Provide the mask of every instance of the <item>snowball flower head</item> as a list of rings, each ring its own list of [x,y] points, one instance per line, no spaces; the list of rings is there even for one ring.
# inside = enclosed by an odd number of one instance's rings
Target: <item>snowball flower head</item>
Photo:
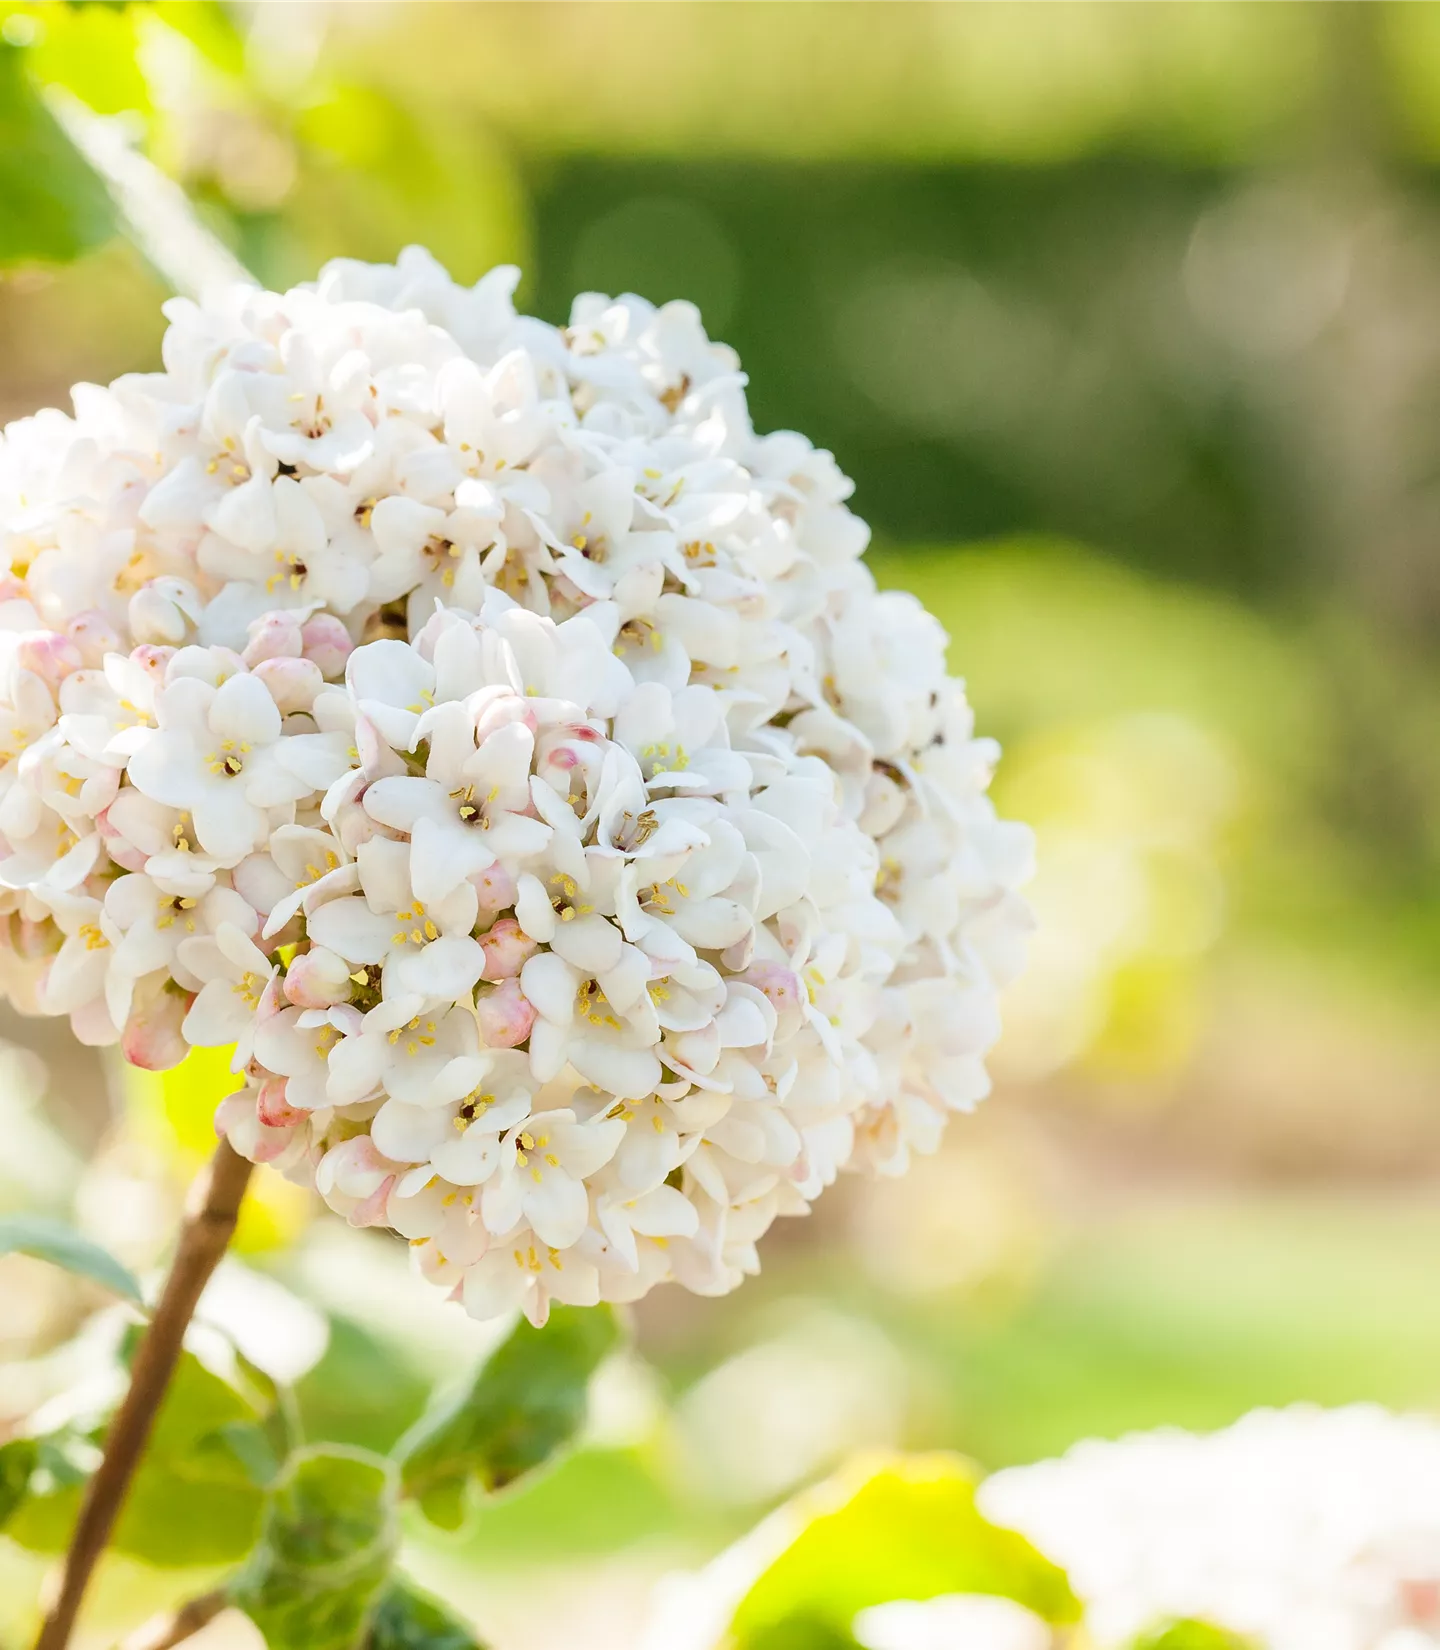
[[[1216,1434],[1199,1436],[1174,1429],[1077,1444],[1061,1459],[998,1472],[980,1487],[980,1505],[987,1518],[1020,1530],[1064,1570],[1086,1605],[1086,1626],[1099,1649],[1129,1644],[1134,1635],[1168,1619],[1193,1617],[1247,1636],[1267,1650],[1417,1650],[1440,1643],[1440,1424],[1427,1417],[1391,1415],[1375,1405],[1357,1405],[1329,1412],[1301,1405],[1283,1411],[1257,1410]]]
[[[985,793],[998,750],[976,734],[938,624],[909,596],[876,593],[844,476],[800,435],[754,433],[734,353],[707,339],[693,306],[583,295],[563,329],[515,313],[513,268],[460,288],[418,248],[390,267],[339,262],[285,295],[238,287],[202,304],[173,300],[161,372],[76,389],[74,418],[50,411],[8,427],[0,444],[0,913],[8,925],[4,989],[25,1010],[68,1015],[78,1036],[151,1068],[175,1063],[192,1044],[233,1044],[238,1085],[216,1117],[235,1149],[311,1185],[347,1220],[400,1232],[423,1273],[478,1315],[638,1297],[662,1280],[721,1294],[758,1267],[756,1244],[777,1216],[802,1214],[843,1168],[896,1174],[984,1093],[997,994],[1023,957],[1029,833],[997,819]]]

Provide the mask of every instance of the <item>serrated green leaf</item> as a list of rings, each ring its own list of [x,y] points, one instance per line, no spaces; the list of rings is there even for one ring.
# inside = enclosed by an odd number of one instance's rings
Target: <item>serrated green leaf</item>
[[[1201,1620],[1186,1618],[1162,1624],[1143,1633],[1133,1642],[1132,1650],[1259,1650],[1255,1641]]]
[[[27,1495],[34,1470],[38,1463],[39,1449],[35,1440],[30,1438],[15,1438],[0,1446],[0,1529],[2,1529]]]
[[[296,1452],[286,1464],[267,1499],[262,1538],[230,1589],[232,1601],[247,1613],[261,1631],[270,1650],[355,1650],[390,1579],[398,1538],[398,1476],[392,1463],[369,1452],[335,1446],[317,1446]]]
[[[845,1638],[859,1610],[896,1599],[922,1600],[950,1593],[980,1593],[1012,1598],[1046,1620],[1058,1623],[1076,1620],[1081,1609],[1062,1572],[1017,1533],[989,1524],[975,1506],[976,1474],[969,1464],[949,1454],[862,1460],[836,1478],[797,1498],[785,1511],[795,1527],[794,1537],[749,1591],[736,1612],[731,1631],[738,1650],[756,1650],[786,1642],[774,1636],[786,1623],[808,1623],[811,1634],[821,1625]]]
[[[403,1578],[398,1578],[389,1585],[375,1610],[364,1650],[484,1650],[484,1646],[465,1623],[441,1602]]]
[[[0,43],[0,266],[33,260],[68,261],[111,238],[118,225],[108,190],[57,124],[24,71],[26,49]]]
[[[140,1287],[133,1274],[104,1249],[86,1238],[65,1222],[37,1214],[0,1218],[0,1255],[18,1252],[59,1266],[70,1272],[87,1278],[133,1304],[144,1304]]]
[[[265,1496],[259,1477],[275,1464],[261,1414],[249,1399],[187,1352],[182,1355],[116,1527],[112,1543],[117,1550],[156,1566],[174,1567],[235,1562],[251,1550],[258,1533]],[[6,1534],[34,1552],[56,1552],[67,1544],[86,1480],[98,1461],[109,1412],[81,1426],[66,1426],[36,1440],[39,1455],[28,1493],[7,1522]]]
[[[573,1440],[584,1420],[589,1379],[621,1337],[617,1319],[609,1307],[577,1308],[556,1307],[543,1330],[522,1321],[463,1389],[439,1400],[396,1446],[405,1492],[416,1499],[427,1519],[445,1529],[459,1528],[469,1494],[499,1490],[547,1462]]]

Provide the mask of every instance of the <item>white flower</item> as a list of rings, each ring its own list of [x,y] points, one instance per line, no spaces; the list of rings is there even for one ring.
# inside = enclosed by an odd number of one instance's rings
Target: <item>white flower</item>
[[[509,1130],[500,1143],[499,1160],[481,1199],[481,1214],[491,1231],[505,1233],[524,1219],[542,1243],[561,1251],[573,1245],[588,1221],[588,1195],[584,1183],[612,1157],[626,1128],[622,1120],[606,1118],[580,1123],[571,1110],[539,1112]]]
[[[220,920],[213,934],[188,936],[177,945],[177,962],[184,971],[202,983],[182,1025],[182,1032],[188,1042],[200,1046],[236,1045],[231,1068],[239,1072],[249,1063],[257,1012],[276,970],[274,963],[256,946],[246,932],[232,922]]]
[[[22,1007],[69,1016],[77,1035],[159,1068],[196,1042],[230,1044],[248,1085],[216,1117],[236,1149],[314,1184],[339,1215],[407,1237],[418,1272],[478,1314],[638,1297],[663,1280],[718,1294],[753,1273],[770,1223],[803,1212],[847,1166],[896,1174],[985,1092],[1000,988],[1024,962],[1029,834],[998,819],[985,793],[996,757],[946,670],[944,634],[912,598],[876,592],[839,466],[797,434],[755,435],[735,354],[708,340],[693,305],[584,295],[563,330],[514,313],[510,268],[461,289],[415,247],[388,268],[339,261],[285,295],[238,291],[172,304],[162,372],[75,391],[76,417],[42,413],[0,436],[0,530],[11,570],[0,581],[0,909],[13,940],[0,981]]]
[[[281,717],[271,696],[252,674],[235,674],[215,686],[195,676],[176,676],[155,696],[156,726],[130,760],[127,771],[131,784],[153,800],[185,811],[192,817],[200,846],[223,863],[233,864],[268,840],[271,810],[303,796],[308,788],[280,766],[275,748],[281,736]]]

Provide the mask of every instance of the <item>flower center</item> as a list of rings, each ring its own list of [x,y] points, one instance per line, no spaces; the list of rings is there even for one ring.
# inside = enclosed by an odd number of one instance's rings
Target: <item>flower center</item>
[[[689,766],[689,756],[681,743],[657,742],[644,747],[640,753],[642,762],[650,764],[649,775],[660,769],[668,771],[684,771]]]
[[[479,801],[475,799],[475,787],[471,785],[451,791],[449,796],[458,802],[457,812],[460,822],[487,830],[491,824],[486,811],[489,804],[495,800],[499,793],[499,787],[493,787],[485,798]]]
[[[79,926],[76,934],[84,940],[87,950],[95,950],[108,946],[108,941],[103,933],[95,923],[86,923]]]
[[[406,1038],[405,1049],[407,1056],[413,1057],[423,1048],[433,1047],[436,1041],[434,1020],[427,1020],[423,1024],[417,1015],[403,1026],[392,1029],[388,1034],[388,1040],[391,1045],[397,1045],[404,1033],[414,1033]]]
[[[564,873],[558,873],[550,878],[552,887],[558,888],[559,892],[551,895],[552,907],[562,922],[573,921],[577,915],[585,915],[593,912],[593,905],[579,903],[580,890],[575,880]]]
[[[249,752],[251,748],[248,743],[227,739],[207,757],[207,765],[212,774],[225,777],[235,777],[241,774],[244,768],[244,758]]]
[[[583,982],[576,992],[576,1008],[581,1017],[593,1025],[606,1026],[617,1031],[621,1029],[621,1024],[598,982],[592,978]]]
[[[676,914],[672,900],[677,893],[681,898],[689,898],[689,890],[673,876],[662,883],[655,883],[639,890],[637,896],[638,902],[643,910],[664,915]]]
[[[253,1007],[259,1003],[262,990],[261,981],[255,973],[247,970],[232,988],[233,993],[241,997],[247,1005]]]
[[[494,1094],[482,1094],[477,1090],[465,1099],[458,1108],[454,1121],[454,1126],[459,1133],[464,1134],[471,1124],[481,1117],[494,1101]]]
[[[424,904],[417,900],[412,907],[397,911],[396,916],[402,924],[414,923],[414,927],[398,929],[392,936],[392,944],[398,946],[409,944],[420,946],[439,937],[438,927],[426,914]]]
[[[163,930],[173,926],[178,917],[182,920],[186,931],[192,934],[195,930],[195,920],[189,913],[195,908],[198,902],[195,897],[174,895],[161,895],[157,902],[156,928]]]

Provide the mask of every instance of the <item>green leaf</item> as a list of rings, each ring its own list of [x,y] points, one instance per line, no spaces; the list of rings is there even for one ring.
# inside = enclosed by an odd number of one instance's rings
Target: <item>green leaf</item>
[[[187,1352],[182,1355],[116,1527],[113,1544],[117,1550],[156,1566],[177,1567],[238,1561],[254,1546],[265,1501],[264,1480],[273,1473],[274,1457],[261,1414],[254,1402]],[[26,1496],[10,1517],[5,1532],[33,1552],[55,1552],[67,1545],[85,1482],[97,1462],[109,1411],[35,1439],[40,1454]]]
[[[747,1650],[858,1650],[858,1642],[851,1633],[810,1612],[790,1616],[761,1629],[750,1639]]]
[[[268,1497],[262,1539],[231,1587],[231,1600],[250,1615],[271,1650],[355,1650],[388,1583],[398,1540],[398,1478],[393,1463],[369,1452],[337,1446],[316,1446],[293,1453]]]
[[[1254,1641],[1200,1620],[1187,1618],[1173,1621],[1142,1633],[1133,1643],[1132,1650],[1259,1650]]]
[[[789,1504],[795,1535],[741,1601],[731,1628],[738,1650],[756,1650],[789,1642],[778,1631],[788,1623],[805,1623],[812,1640],[822,1625],[845,1642],[856,1614],[864,1608],[897,1599],[921,1600],[949,1593],[982,1593],[1012,1598],[1052,1623],[1077,1620],[1081,1609],[1063,1574],[1020,1535],[989,1524],[975,1507],[976,1474],[969,1464],[952,1455],[925,1456],[865,1460]]]
[[[245,40],[228,8],[217,0],[158,0],[148,12],[188,40],[213,67],[228,76],[237,78],[243,75],[245,68]]]
[[[133,1274],[101,1247],[85,1238],[66,1223],[43,1216],[31,1215],[0,1218],[0,1255],[18,1252],[52,1263],[94,1282],[136,1305],[144,1304],[140,1288]],[[0,157],[0,171],[5,161]]]
[[[621,1338],[617,1319],[609,1307],[578,1308],[556,1307],[543,1330],[522,1321],[462,1389],[436,1402],[395,1448],[406,1494],[415,1498],[428,1520],[447,1530],[461,1526],[470,1494],[500,1490],[545,1463],[573,1440],[584,1421],[589,1378]]]
[[[483,1646],[468,1627],[442,1603],[401,1577],[392,1582],[383,1595],[371,1622],[364,1650],[485,1650]]]
[[[28,1494],[32,1475],[38,1463],[39,1447],[34,1438],[14,1438],[0,1447],[0,1528],[1,1530]]]
[[[68,261],[111,238],[118,224],[109,191],[60,128],[29,80],[23,67],[27,49],[0,43],[0,266],[33,260]]]

